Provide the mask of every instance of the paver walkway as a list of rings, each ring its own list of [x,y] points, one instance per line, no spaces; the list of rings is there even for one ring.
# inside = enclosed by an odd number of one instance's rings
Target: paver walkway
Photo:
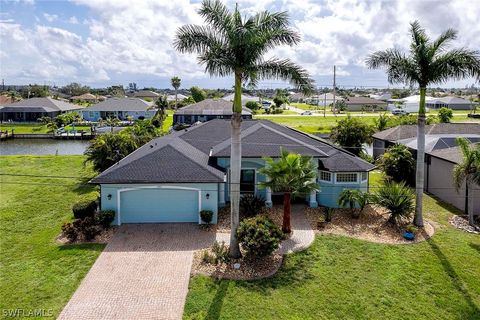
[[[58,319],[98,319],[181,319],[187,293],[194,251],[211,245],[215,239],[215,234],[200,230],[197,225],[189,224],[144,224],[140,225],[122,225],[94,264],[89,272],[60,315]]]
[[[304,211],[305,205],[294,204],[296,205],[292,205],[291,211],[291,215],[292,233],[290,238],[283,241],[282,242],[277,252],[283,255],[294,252],[301,251],[309,247],[313,242],[315,238],[315,235],[308,220]],[[227,244],[229,243],[230,235],[229,233],[217,233],[216,240],[220,242],[222,241]]]

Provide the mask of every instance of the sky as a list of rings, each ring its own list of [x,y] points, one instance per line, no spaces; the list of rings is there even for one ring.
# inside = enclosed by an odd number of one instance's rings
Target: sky
[[[197,62],[195,55],[177,53],[172,45],[176,30],[184,24],[205,24],[197,12],[201,2],[184,0],[82,0],[60,1],[22,0],[0,0],[0,77],[8,84],[45,84],[61,86],[73,82],[77,82],[94,87],[103,87],[113,85],[127,85],[131,82],[137,83],[137,87],[169,88],[171,76],[179,76],[182,80],[182,87],[187,88],[196,85],[206,88],[232,88],[233,77],[220,78],[210,77]],[[480,50],[480,0],[446,0],[438,1],[416,0],[383,1],[339,0],[314,1],[306,0],[239,0],[225,2],[231,10],[237,1],[243,15],[250,15],[263,10],[288,12],[292,28],[301,34],[302,42],[295,47],[284,46],[276,48],[267,53],[267,57],[288,58],[307,69],[318,87],[332,86],[333,66],[337,66],[337,84],[341,87],[402,87],[402,85],[389,85],[384,71],[366,69],[365,58],[373,51],[396,47],[406,51],[410,40],[408,34],[409,22],[418,19],[432,37],[436,37],[447,28],[453,28],[459,31],[458,39],[451,46]],[[262,89],[282,87],[286,84],[276,79],[260,82],[258,87]],[[476,83],[472,78],[461,81],[452,81],[442,86],[448,87],[462,87]]]

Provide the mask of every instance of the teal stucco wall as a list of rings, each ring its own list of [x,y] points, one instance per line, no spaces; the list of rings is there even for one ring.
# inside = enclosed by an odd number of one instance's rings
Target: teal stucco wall
[[[218,203],[218,183],[182,183],[178,184],[105,184],[101,185],[101,210],[114,210],[116,213],[113,224],[117,225],[122,222],[122,210],[128,210],[128,212],[133,212],[137,206],[139,213],[135,212],[139,221],[132,221],[131,214],[128,220],[129,223],[142,223],[153,222],[152,219],[158,219],[158,222],[199,222],[197,221],[186,221],[190,218],[184,215],[180,217],[176,214],[180,209],[200,211],[201,210],[211,210],[214,214],[212,223],[217,223]],[[198,191],[192,190],[187,192],[181,188],[200,189],[200,207],[198,207]],[[155,217],[155,214],[160,214],[162,217]],[[133,189],[135,190],[121,191],[125,189]],[[120,205],[120,220],[118,215],[119,209]],[[176,187],[180,187],[179,189],[173,189]],[[192,197],[192,192],[196,195]],[[124,196],[129,192],[128,196]]]
[[[341,192],[345,189],[359,189],[365,192],[369,191],[368,190],[368,178],[366,181],[353,183],[337,183],[321,181],[318,182],[320,186],[320,192],[317,193],[317,200],[319,205],[321,206],[333,208],[339,208],[338,202],[338,198]],[[333,177],[332,181],[336,181],[334,175],[332,175]]]

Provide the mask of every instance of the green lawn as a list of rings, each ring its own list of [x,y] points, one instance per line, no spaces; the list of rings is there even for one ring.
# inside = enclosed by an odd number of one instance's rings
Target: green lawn
[[[216,281],[204,276],[195,276],[191,280],[183,319],[460,319],[480,319],[480,237],[457,230],[448,224],[448,219],[456,210],[426,195],[424,203],[426,217],[438,223],[435,236],[428,241],[412,245],[382,245],[340,236],[326,235],[317,236],[313,245],[306,251],[287,256],[279,272],[271,278],[258,281]],[[371,182],[377,184],[379,180],[378,174],[373,174]]]
[[[55,239],[60,233],[62,223],[72,218],[71,209],[72,204],[82,198],[95,196],[94,186],[79,185],[93,176],[92,168],[83,166],[84,156],[1,156],[0,161],[0,173],[81,177],[65,179],[10,176],[0,176],[0,286],[0,309],[18,309],[30,310],[37,309],[52,310],[54,317],[58,315],[105,246],[103,245],[80,245],[62,246],[55,243]]]
[[[21,134],[45,134],[49,132],[49,130],[46,125],[40,124],[0,124],[0,131],[10,130],[14,129],[14,133]],[[89,132],[90,130],[90,126],[84,126],[80,125],[75,127],[69,125],[64,128],[67,130],[73,130],[74,127],[77,131],[82,130]]]

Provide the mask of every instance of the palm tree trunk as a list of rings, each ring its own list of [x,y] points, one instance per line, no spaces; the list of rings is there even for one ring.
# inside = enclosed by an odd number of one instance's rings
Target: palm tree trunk
[[[285,192],[284,195],[284,202],[283,200],[284,212],[282,230],[285,233],[290,233],[291,231],[291,196],[290,192]]]
[[[241,113],[242,109],[241,100],[241,93],[242,89],[241,82],[241,74],[237,72],[235,75],[235,92],[233,106],[233,113],[231,121],[231,144],[230,167],[231,172],[230,177],[231,224],[230,249],[230,257],[235,258],[241,257],[238,240],[236,234],[237,229],[239,225],[239,212],[240,190],[241,157]]]
[[[178,96],[177,92],[178,94],[178,90],[179,89],[175,88],[175,110],[177,110]]]
[[[426,120],[425,111],[425,105],[426,87],[420,87],[420,101],[418,118],[417,135],[417,150],[416,173],[416,188],[415,192],[416,196],[416,201],[414,223],[416,226],[421,228],[424,226],[423,219],[423,200],[424,178],[424,169],[425,147],[425,124]]]
[[[473,226],[474,226],[474,208],[473,203],[474,195],[473,184],[471,183],[467,180],[466,183],[466,187],[468,191],[468,196],[467,200],[468,206],[468,220],[470,225]]]

